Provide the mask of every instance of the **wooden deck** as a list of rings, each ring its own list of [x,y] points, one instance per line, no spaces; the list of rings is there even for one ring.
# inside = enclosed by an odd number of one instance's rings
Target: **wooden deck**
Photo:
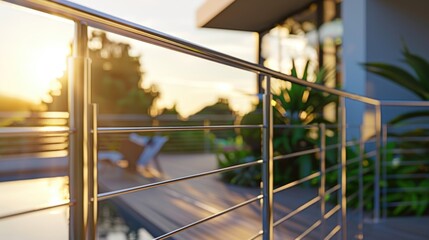
[[[117,203],[127,206],[131,211],[139,216],[152,226],[152,234],[156,236],[168,232],[204,218],[252,198],[260,193],[259,189],[240,187],[226,184],[220,181],[217,174],[176,183],[126,195],[116,198]],[[173,239],[248,239],[261,229],[261,209],[260,202],[256,202],[174,235]],[[408,219],[392,219],[378,224],[366,223],[364,227],[364,232],[365,239],[429,239],[429,233],[424,228],[429,225],[429,218],[412,218]],[[213,154],[198,154],[194,155],[160,155],[160,161],[165,173],[164,180],[209,170],[216,169],[216,162]],[[150,178],[128,172],[113,165],[103,164],[100,168],[100,188],[102,192],[110,191],[155,182],[161,180],[156,178]],[[321,214],[317,203],[311,207],[275,228],[275,239],[295,239],[317,220]],[[305,189],[297,187],[280,193],[275,196],[274,220],[279,219],[309,200],[317,196],[317,191],[313,189]],[[356,235],[355,216],[351,216],[348,232],[349,239],[354,239]],[[320,239],[320,229],[316,229],[304,239]],[[335,214],[327,223],[326,231],[331,231],[337,218]],[[404,227],[412,223],[412,228]],[[398,228],[396,225],[403,226]]]
[[[133,215],[133,219],[139,219],[137,225],[142,225],[150,231],[154,236],[158,236],[219,212],[261,194],[259,189],[234,186],[219,181],[219,174],[194,179],[176,183],[113,198],[114,202],[123,206],[127,213]],[[160,162],[165,174],[163,178],[157,178],[129,172],[115,165],[103,163],[99,165],[100,191],[104,192],[151,183],[158,181],[216,169],[216,161],[214,155],[210,154],[164,155],[160,155]],[[239,239],[248,239],[261,229],[261,206],[259,201],[253,203],[174,235],[174,239],[226,239],[230,240]],[[364,239],[389,239],[420,240],[429,239],[429,217],[420,218],[410,217],[408,218],[390,218],[377,224],[372,223],[368,220],[364,225]],[[35,158],[30,157],[19,159],[1,159],[0,164],[0,179],[9,181],[16,177],[21,178],[46,177],[66,173],[67,163],[66,158]],[[281,218],[317,195],[317,190],[298,187],[275,194],[274,205],[274,220]],[[275,239],[294,239],[302,233],[320,217],[319,205],[317,203],[306,210],[275,228]],[[354,211],[349,209],[348,239],[354,239],[357,231],[356,224],[356,215],[350,214]],[[320,239],[320,229],[316,229],[304,239]],[[326,231],[331,230],[338,218],[334,215],[327,224]],[[327,205],[327,211],[332,206]]]

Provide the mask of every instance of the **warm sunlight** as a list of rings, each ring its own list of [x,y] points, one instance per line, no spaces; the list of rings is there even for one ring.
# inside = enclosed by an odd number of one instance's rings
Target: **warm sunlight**
[[[0,95],[4,95],[27,100],[36,103],[40,102],[50,89],[55,88],[55,79],[63,73],[66,68],[67,58],[73,33],[73,23],[59,18],[50,16],[32,11],[27,11],[17,8],[12,8],[8,5],[4,4],[0,4],[0,14],[2,18],[0,26],[3,30],[2,39],[2,43],[0,46],[0,70],[1,74],[0,83]]]
[[[31,73],[33,81],[37,82],[38,90],[34,93],[38,95],[33,97],[45,97],[43,93],[47,92],[51,89],[56,89],[60,87],[56,83],[56,79],[62,76],[66,68],[67,63],[67,56],[69,51],[70,50],[58,44],[53,46],[46,46],[46,48],[34,49],[28,59],[26,59],[28,72]],[[44,99],[48,101],[50,100]]]

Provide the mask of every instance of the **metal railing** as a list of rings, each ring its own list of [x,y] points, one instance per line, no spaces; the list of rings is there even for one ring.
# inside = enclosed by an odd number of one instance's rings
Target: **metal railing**
[[[329,239],[338,234],[342,240],[348,238],[347,214],[347,202],[358,198],[359,223],[358,227],[359,237],[363,238],[363,209],[365,189],[373,188],[373,220],[378,221],[380,214],[380,181],[382,136],[381,106],[429,106],[429,104],[420,102],[384,102],[305,81],[246,61],[229,56],[162,33],[67,1],[21,0],[5,0],[7,2],[73,20],[75,24],[75,31],[73,56],[70,60],[69,95],[70,115],[68,128],[49,130],[43,128],[13,129],[4,128],[0,130],[2,136],[25,134],[38,135],[51,131],[69,134],[70,201],[62,204],[4,215],[0,219],[6,219],[16,216],[66,205],[70,206],[70,220],[69,235],[70,239],[96,239],[97,215],[97,205],[100,201],[130,193],[171,184],[191,179],[257,165],[262,165],[262,194],[209,216],[157,237],[154,239],[165,239],[207,221],[262,199],[262,229],[252,239],[262,236],[264,240],[273,239],[275,228],[316,203],[320,203],[320,218],[297,237],[298,240],[306,237],[316,229],[320,229],[320,238]],[[90,60],[87,55],[88,27],[93,27],[208,60],[261,75],[265,83],[265,91],[263,101],[263,123],[259,125],[238,125],[169,127],[98,127],[97,105],[92,102],[90,94]],[[104,193],[98,193],[97,152],[98,135],[113,133],[189,131],[231,129],[262,129],[262,159],[247,163],[153,183]],[[273,122],[271,82],[273,78],[289,82],[339,96],[339,126],[310,126],[317,128],[321,137],[318,147],[275,157],[273,151],[273,131],[276,127]],[[273,184],[273,163],[301,155],[320,153],[320,170],[305,177],[276,188]],[[318,195],[279,219],[274,219],[273,210],[273,196],[282,191],[316,178],[320,178],[320,187]],[[373,106],[375,110],[374,129],[374,137],[368,140],[361,133],[358,141],[347,141],[346,109],[345,98]],[[328,128],[338,129],[339,139],[337,144],[327,145],[325,137]],[[326,164],[326,152],[334,150],[338,152],[338,160],[332,167]],[[347,159],[346,147],[357,144],[360,149],[357,158]],[[347,181],[358,181],[358,193],[347,196]],[[359,164],[357,177],[347,179],[347,165]],[[326,187],[326,175],[337,171],[337,182],[332,186]],[[326,197],[337,192],[336,204],[328,210],[326,204]],[[325,222],[335,215],[339,216],[336,223],[331,229],[326,229]],[[372,158],[374,168],[364,169],[362,165],[365,158]],[[373,183],[364,185],[363,176],[367,174],[373,174],[374,178]],[[367,144],[374,144],[373,151],[365,152]]]

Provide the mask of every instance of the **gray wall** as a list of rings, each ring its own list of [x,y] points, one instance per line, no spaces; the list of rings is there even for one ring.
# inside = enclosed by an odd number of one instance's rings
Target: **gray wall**
[[[367,74],[359,64],[366,61],[366,18],[364,17],[366,13],[366,0],[344,0],[342,4],[343,28],[343,69],[344,83],[343,87],[346,91],[362,95],[366,95],[366,83],[365,81]],[[365,111],[365,105],[355,101],[347,100],[346,103],[347,109],[346,116],[348,125],[360,125],[363,120],[363,115]],[[354,130],[348,133],[349,138],[354,138],[359,136],[359,130]]]
[[[373,74],[363,72],[362,68],[358,64],[364,62],[385,62],[405,66],[401,61],[402,39],[406,42],[411,51],[429,60],[429,1],[423,0],[343,0],[343,6],[344,30],[344,66],[345,86],[346,90],[378,99],[387,100],[419,100],[413,94],[390,82]],[[390,108],[383,112],[383,120],[385,122],[404,110],[394,109]],[[354,113],[354,115],[362,115],[362,113]],[[357,112],[361,111],[360,107]]]

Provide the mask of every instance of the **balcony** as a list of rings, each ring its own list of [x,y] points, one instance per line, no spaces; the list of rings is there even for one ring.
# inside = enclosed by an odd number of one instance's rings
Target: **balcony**
[[[428,108],[428,102],[383,101],[354,94],[310,82],[220,53],[127,21],[71,3],[35,0],[31,1],[10,1],[18,5],[73,20],[75,28],[74,49],[70,64],[70,91],[68,112],[45,114],[23,115],[24,122],[32,120],[36,122],[25,126],[8,126],[0,128],[1,152],[0,178],[4,181],[29,178],[63,176],[59,183],[66,187],[66,193],[57,199],[33,208],[17,207],[12,210],[2,211],[0,222],[4,227],[20,218],[30,217],[35,214],[58,210],[66,212],[66,233],[60,236],[71,239],[102,239],[109,227],[109,213],[103,205],[108,201],[134,217],[133,222],[144,223],[148,233],[138,233],[154,239],[329,239],[337,236],[343,239],[377,239],[391,237],[406,239],[424,239],[428,237],[424,227],[428,217],[391,218],[388,213],[402,205],[417,209],[428,204],[426,200],[395,199],[399,192],[417,196],[427,194],[428,189],[423,186],[397,186],[396,179],[428,179],[426,149],[419,147],[426,143],[429,135],[408,136],[401,133],[422,128],[426,124],[398,126],[382,124],[382,113],[386,108],[405,107]],[[188,121],[186,125],[176,125],[167,119],[151,119],[144,125],[135,124],[143,121],[144,116],[126,116],[121,118],[98,113],[98,103],[92,101],[90,92],[91,80],[88,52],[88,27],[93,27],[230,67],[256,74],[264,90],[258,120],[251,124],[236,124],[219,115]],[[336,97],[338,120],[335,124],[318,123],[305,125],[279,124],[275,122],[274,109],[278,95],[271,86],[284,82]],[[109,145],[119,145],[132,134],[168,136],[172,143],[177,132],[196,132],[201,134],[189,135],[189,146],[197,148],[178,154],[178,149],[185,149],[185,140],[170,144],[171,152],[160,152],[149,173],[142,169],[126,169],[133,161],[113,162],[99,158],[99,153],[110,149]],[[226,151],[236,154],[238,142],[223,144],[215,133],[226,132],[236,138],[238,130],[256,133],[257,144],[261,154],[245,161],[219,167]],[[362,125],[354,126],[347,123],[346,112],[354,110],[346,107],[345,101],[359,102],[372,112],[371,118]],[[242,187],[218,181],[229,173],[234,173],[234,179],[250,173],[242,170],[250,168],[260,176],[260,186]],[[283,152],[275,138],[283,137],[286,142],[303,132],[313,135],[312,144]],[[313,167],[299,173],[293,167],[289,174],[298,176],[283,184],[276,182],[279,166],[291,164],[303,165],[304,161],[313,162]],[[409,171],[411,166],[425,168],[420,172]],[[22,182],[21,188],[31,189],[33,185]],[[27,196],[21,196],[19,203],[25,204]],[[418,156],[420,158],[404,160],[406,156]],[[55,122],[49,126],[41,122]],[[22,166],[29,172],[21,172]],[[2,115],[6,120],[12,116]],[[115,124],[109,124],[114,117]],[[121,151],[127,159],[126,151]]]

